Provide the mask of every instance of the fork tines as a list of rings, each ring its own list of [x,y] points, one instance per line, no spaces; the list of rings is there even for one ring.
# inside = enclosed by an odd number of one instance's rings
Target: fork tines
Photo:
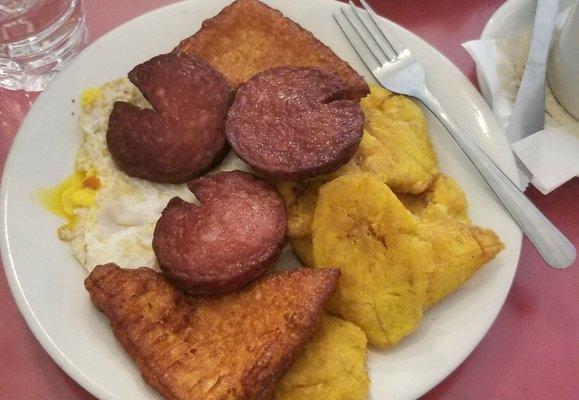
[[[349,0],[349,6],[342,7],[340,13],[334,14],[334,18],[352,46],[364,63],[372,72],[386,63],[395,59],[405,48],[394,36],[388,29],[381,24],[378,16],[365,0],[359,0],[365,10],[362,10],[355,6],[353,2]]]

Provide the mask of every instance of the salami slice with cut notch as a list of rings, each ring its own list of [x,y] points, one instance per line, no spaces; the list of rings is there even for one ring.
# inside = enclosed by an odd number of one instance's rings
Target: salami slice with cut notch
[[[263,274],[275,264],[286,241],[287,228],[285,203],[277,191],[267,183],[250,174],[239,171],[228,171],[190,181],[188,185],[199,201],[200,205],[189,203],[179,198],[173,198],[168,204],[157,223],[154,233],[153,246],[159,265],[169,279],[192,294],[221,294],[239,289]]]
[[[362,137],[364,120],[363,112],[359,104],[347,98],[348,89],[340,79],[331,73],[312,67],[278,67],[256,74],[239,89],[228,115],[226,125],[226,133],[229,143],[236,154],[258,172],[268,177],[287,180],[300,180],[335,171],[352,158]]]
[[[152,106],[152,109],[143,109],[125,102],[116,102],[109,117],[109,123],[106,137],[108,148],[113,158],[122,170],[129,175],[157,182],[182,183],[201,175],[220,161],[227,151],[224,127],[226,114],[231,101],[231,91],[225,79],[214,69],[202,59],[194,55],[170,53],[157,56],[135,67],[128,75],[130,81],[137,87]]]

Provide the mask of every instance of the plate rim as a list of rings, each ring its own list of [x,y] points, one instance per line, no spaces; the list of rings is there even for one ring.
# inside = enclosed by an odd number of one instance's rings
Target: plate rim
[[[21,314],[25,320],[28,327],[42,347],[57,365],[78,384],[90,393],[98,398],[110,398],[115,397],[105,387],[97,383],[72,362],[44,329],[37,317],[22,287],[11,252],[11,245],[8,233],[8,181],[13,172],[14,147],[22,138],[21,133],[33,110],[35,110],[46,96],[46,89],[40,95],[29,110],[20,126],[12,144],[6,160],[0,186],[0,210],[2,214],[0,220],[0,251],[4,270],[11,293]],[[448,373],[428,386],[423,394],[425,394],[445,379],[464,362],[489,331],[501,310],[507,298],[514,279],[520,258],[522,245],[522,231],[517,230],[517,240],[520,244],[513,249],[518,261],[508,283],[509,288],[500,304],[490,319],[484,331],[472,346]],[[105,42],[118,31],[125,29],[125,25],[140,19],[148,18],[153,14],[172,8],[182,7],[184,3],[192,3],[196,0],[183,0],[154,9],[126,21],[107,32],[86,47],[67,65],[66,69],[82,60],[87,49],[98,46]],[[445,62],[449,64],[459,80],[475,93],[482,96],[456,65],[437,49],[419,36],[381,15],[382,19],[402,30],[409,33],[425,44]],[[62,79],[63,74],[59,74],[49,85],[49,88]],[[527,1],[529,0],[510,0],[499,8],[505,7],[510,3]],[[514,165],[514,158],[512,154],[507,161]],[[336,0],[318,0],[327,3],[336,3]]]

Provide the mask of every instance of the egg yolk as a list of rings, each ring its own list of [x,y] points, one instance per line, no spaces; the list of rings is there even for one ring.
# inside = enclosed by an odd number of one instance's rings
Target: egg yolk
[[[80,102],[82,107],[85,108],[90,105],[93,101],[101,95],[101,89],[97,87],[96,88],[92,88],[84,90],[81,96]]]
[[[40,199],[45,208],[54,213],[64,218],[68,221],[68,226],[72,227],[76,222],[77,217],[74,211],[81,207],[91,207],[94,203],[96,193],[100,186],[100,181],[95,172],[91,171],[78,171],[53,188],[46,189],[39,191]]]

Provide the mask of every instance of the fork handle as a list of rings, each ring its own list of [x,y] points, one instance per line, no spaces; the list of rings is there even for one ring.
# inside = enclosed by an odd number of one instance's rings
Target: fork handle
[[[572,244],[536,207],[517,187],[503,171],[491,160],[475,142],[466,131],[459,127],[457,123],[446,112],[434,96],[430,92],[426,91],[418,97],[445,127],[459,146],[471,161],[479,172],[525,234],[533,244],[547,264],[555,268],[565,268],[572,264],[576,256],[576,250]]]

